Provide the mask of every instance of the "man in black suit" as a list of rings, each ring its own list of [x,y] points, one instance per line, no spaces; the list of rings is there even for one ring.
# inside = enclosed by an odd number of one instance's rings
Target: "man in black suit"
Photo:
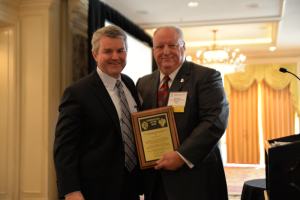
[[[92,53],[98,65],[96,70],[86,77],[79,80],[66,88],[63,95],[61,104],[59,108],[60,113],[57,125],[54,146],[54,160],[57,177],[58,194],[59,198],[65,198],[68,200],[80,200],[84,199],[89,200],[101,199],[120,200],[138,200],[140,191],[140,171],[138,163],[135,144],[130,119],[130,113],[136,112],[140,105],[134,82],[127,76],[121,73],[126,64],[127,49],[127,39],[126,35],[120,28],[113,26],[109,26],[97,30],[94,34],[92,40]]]
[[[229,106],[223,86],[220,73],[215,70],[185,61],[185,45],[182,32],[180,28],[172,26],[166,26],[157,29],[154,34],[154,57],[159,69],[148,75],[139,79],[137,83],[137,89],[142,98],[142,110],[145,110],[168,105],[168,100],[171,96],[176,94],[182,96],[180,92],[187,92],[187,96],[182,99],[186,100],[185,109],[174,113],[180,143],[180,147],[175,151],[167,153],[158,161],[155,168],[143,170],[144,191],[146,200],[228,200],[228,196],[226,180],[219,147],[219,141],[227,127],[229,112]]]

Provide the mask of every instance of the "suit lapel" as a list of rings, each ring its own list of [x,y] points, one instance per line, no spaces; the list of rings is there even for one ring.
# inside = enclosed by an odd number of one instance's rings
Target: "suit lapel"
[[[103,106],[106,110],[111,118],[120,136],[122,138],[120,124],[118,114],[115,107],[113,102],[106,88],[98,74],[96,70],[95,69],[93,76],[94,80],[93,81],[93,85],[94,83],[95,87],[93,90],[93,91],[99,100],[103,105]]]
[[[164,107],[165,106],[169,103],[168,102],[170,92],[175,92],[180,91],[183,86],[189,79],[190,70],[190,66],[188,62],[186,61],[185,61],[182,66],[181,68],[178,72],[172,84],[168,94],[164,103]]]
[[[150,100],[151,104],[151,108],[157,108],[157,100],[158,94],[159,78],[159,74],[160,76],[159,70],[156,70],[153,74],[153,75],[148,85],[148,87],[147,91],[149,91],[148,97]],[[153,88],[154,86],[154,90]]]
[[[184,84],[188,81],[190,72],[190,68],[189,63],[185,61],[183,64],[183,65],[177,74],[174,80],[170,89],[170,91],[180,91],[180,90]]]

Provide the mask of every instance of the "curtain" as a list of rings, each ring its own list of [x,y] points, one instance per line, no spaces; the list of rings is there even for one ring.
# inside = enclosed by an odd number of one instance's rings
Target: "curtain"
[[[292,99],[290,94],[290,90],[289,86],[279,90],[274,89],[268,85],[264,80],[261,84],[262,96],[262,122],[264,141],[291,135],[295,135],[295,118],[294,120],[295,113]]]
[[[231,91],[231,86],[236,89],[240,90],[244,90],[251,86],[254,81],[261,82],[264,80],[270,87],[277,90],[285,88],[289,85],[289,89],[291,97],[293,102],[294,108],[298,116],[300,116],[300,89],[298,83],[298,79],[292,75],[287,73],[283,73],[278,70],[282,67],[293,73],[297,75],[297,63],[286,63],[284,64],[271,64],[253,65],[249,65],[245,67],[245,71],[240,73],[229,74],[224,76],[224,84],[225,90],[227,95],[229,95]]]
[[[230,114],[228,126],[226,133],[227,151],[227,163],[259,164],[259,154],[260,156],[259,147],[259,137],[258,120],[257,87],[257,83],[255,82],[245,90],[238,90],[231,86],[231,92],[228,98],[230,106]]]
[[[294,121],[295,111],[300,115],[300,110],[299,106],[300,96],[299,87],[296,78],[289,74],[280,72],[278,69],[282,67],[297,75],[297,63],[288,63],[286,64],[275,64],[253,65],[249,65],[245,67],[245,71],[224,76],[224,86],[230,105],[230,111],[229,122],[226,134],[227,150],[227,158],[228,163],[238,163],[259,164],[259,130],[258,101],[258,82],[261,86],[260,100],[262,105],[261,114],[262,119],[261,121],[262,127],[263,141],[294,134]]]
[[[107,5],[103,3],[98,0],[89,0],[88,19],[88,36],[89,46],[88,50],[89,60],[89,73],[93,71],[96,67],[96,63],[91,53],[91,41],[93,33],[98,29],[102,27],[104,27],[105,21],[106,19],[117,26],[118,26],[128,33],[141,41],[146,43],[151,47],[153,47],[152,38],[145,33],[142,29],[130,21],[118,12],[113,9]],[[154,61],[153,64],[153,69],[157,69],[156,63]]]

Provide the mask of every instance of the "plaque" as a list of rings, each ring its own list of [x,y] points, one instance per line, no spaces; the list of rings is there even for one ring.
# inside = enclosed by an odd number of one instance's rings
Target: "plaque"
[[[141,169],[151,168],[155,166],[157,160],[164,156],[164,154],[169,152],[174,151],[179,147],[179,142],[175,120],[172,106],[167,106],[165,107],[157,108],[139,112],[133,113],[131,115],[132,121],[136,144],[139,160],[140,165]]]

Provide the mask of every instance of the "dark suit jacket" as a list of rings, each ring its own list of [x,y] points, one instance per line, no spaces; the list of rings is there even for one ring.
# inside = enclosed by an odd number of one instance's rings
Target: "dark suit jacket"
[[[187,99],[184,113],[174,113],[176,123],[180,142],[180,146],[177,150],[181,155],[195,165],[191,170],[186,164],[176,171],[160,170],[167,195],[169,200],[179,200],[186,199],[191,200],[195,199],[208,200],[221,200],[228,199],[227,188],[225,176],[219,148],[219,140],[225,131],[227,127],[229,112],[229,106],[223,86],[220,73],[212,69],[197,65],[190,62],[185,61],[175,78],[169,92],[183,91],[187,91]],[[157,99],[159,79],[159,69],[154,72],[140,79],[137,84],[137,89],[143,99],[142,110],[152,109],[157,107]],[[147,200],[151,195],[155,178],[155,169],[143,170],[145,191],[145,196]],[[168,100],[168,96],[164,104],[166,107]],[[184,82],[180,82],[183,78]]]
[[[57,177],[58,194],[60,198],[71,192],[77,191],[81,191],[86,199],[111,199],[120,199],[125,168],[124,166],[125,158],[124,149],[119,120],[117,112],[108,92],[99,76],[96,70],[88,76],[79,80],[66,88],[63,95],[62,102],[59,108],[60,113],[57,125],[54,146],[54,160]],[[134,83],[128,76],[121,74],[122,80],[131,92],[138,106],[140,105]],[[137,181],[139,177],[139,166],[136,166],[134,172],[131,177],[134,183],[132,187],[139,187]]]

